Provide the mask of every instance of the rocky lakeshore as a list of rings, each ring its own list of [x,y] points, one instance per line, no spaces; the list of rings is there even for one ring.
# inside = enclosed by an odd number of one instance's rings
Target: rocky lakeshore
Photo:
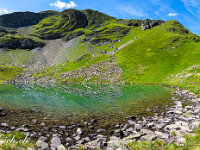
[[[57,149],[61,150],[69,148],[70,149],[77,149],[80,147],[87,149],[104,149],[108,150],[121,149],[130,149],[127,144],[134,141],[143,141],[147,140],[152,142],[158,139],[160,139],[165,142],[170,143],[174,142],[179,145],[185,143],[185,139],[181,137],[185,134],[191,134],[194,129],[199,127],[200,121],[200,99],[194,94],[188,91],[176,88],[176,92],[174,92],[172,100],[174,101],[174,105],[172,107],[164,106],[162,108],[166,111],[160,112],[158,107],[154,107],[154,110],[149,109],[145,110],[154,112],[154,116],[144,117],[131,116],[123,119],[127,120],[122,123],[118,123],[113,126],[111,130],[106,127],[108,126],[103,127],[98,125],[100,123],[98,119],[83,120],[76,124],[63,124],[60,122],[61,125],[55,124],[50,125],[45,122],[41,122],[41,120],[33,119],[29,121],[33,123],[30,125],[27,121],[27,125],[18,126],[14,126],[8,122],[1,122],[1,133],[8,133],[14,130],[20,131],[26,134],[31,140],[36,141],[36,145],[40,150],[50,149],[52,150]],[[0,110],[1,120],[7,115],[7,112],[2,109]],[[37,129],[33,128],[37,126]]]

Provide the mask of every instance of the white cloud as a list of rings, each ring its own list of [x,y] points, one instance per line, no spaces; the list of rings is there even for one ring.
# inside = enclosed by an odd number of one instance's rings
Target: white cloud
[[[168,16],[173,17],[177,16],[179,14],[175,13],[169,13]]]
[[[147,16],[148,15],[144,13],[142,9],[137,8],[137,9],[130,6],[122,6],[122,5],[118,7],[120,11],[124,12],[131,15],[141,17]]]
[[[60,9],[66,8],[66,9],[78,7],[78,6],[74,1],[70,1],[69,3],[62,2],[59,0],[57,0],[55,3],[51,3],[50,6],[54,6]]]
[[[4,9],[0,9],[0,15],[4,14],[8,14],[10,12],[8,10]]]
[[[182,0],[182,2],[183,2],[185,7],[187,10],[188,11],[194,15],[198,15],[199,17],[200,9],[200,1],[198,0]]]

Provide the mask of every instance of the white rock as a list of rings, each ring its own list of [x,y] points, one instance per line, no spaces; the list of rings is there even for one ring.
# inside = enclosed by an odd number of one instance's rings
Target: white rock
[[[84,134],[83,133],[82,129],[80,128],[77,129],[77,134],[80,135]]]
[[[163,129],[166,131],[177,130],[181,128],[179,126],[175,124],[170,124],[172,125],[168,125]]]
[[[36,142],[36,146],[41,149],[44,150],[48,149],[49,147],[48,148],[48,143],[44,142],[40,140],[39,140]]]
[[[200,122],[194,122],[190,124],[189,127],[189,128],[193,130],[197,128],[199,128]]]
[[[62,144],[58,146],[57,150],[67,150]]]
[[[183,144],[187,143],[185,142],[187,141],[183,138],[178,138],[175,143],[178,145]]]
[[[178,121],[174,123],[176,124],[174,125],[181,126],[188,126],[189,123],[182,121]]]
[[[161,139],[167,140],[169,137],[169,135],[168,134],[156,131],[155,132],[156,136]]]
[[[135,124],[135,129],[137,130],[141,130],[142,129],[142,125],[138,124]]]

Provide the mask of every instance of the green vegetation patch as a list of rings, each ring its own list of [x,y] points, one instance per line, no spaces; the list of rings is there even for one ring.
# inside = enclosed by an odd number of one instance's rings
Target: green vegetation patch
[[[6,66],[0,65],[0,84],[13,80],[16,76],[21,74],[22,73],[22,69],[18,67],[12,66]]]
[[[93,36],[94,34],[94,38],[92,38],[90,42],[94,45],[100,44],[104,44],[106,42],[116,42],[123,37],[129,32],[131,28],[125,25],[114,23],[110,23],[110,24],[103,26],[99,28],[88,36]]]
[[[116,53],[117,61],[118,65],[123,69],[123,79],[128,83],[166,83],[166,78],[170,76],[174,73],[178,73],[194,64],[199,64],[200,62],[199,58],[200,54],[199,50],[200,44],[198,41],[199,37],[191,33],[186,34],[182,34],[175,32],[171,32],[165,31],[166,27],[170,27],[173,22],[174,21],[170,21],[165,23],[161,25],[148,30],[143,31],[142,29],[138,28],[134,28],[130,31],[135,33],[135,37],[138,37],[131,44],[125,47]],[[174,25],[177,30],[184,30],[184,28],[180,27],[179,24],[176,26]]]
[[[61,21],[62,16],[58,14],[58,15],[51,16],[45,19],[44,19],[37,24],[38,25],[33,26],[32,33],[34,35],[40,38],[46,39],[50,39],[57,38],[61,37],[61,31],[59,29]]]
[[[200,145],[199,140],[200,142],[200,129],[196,129],[192,135],[187,135],[187,134],[182,137],[186,139],[186,143],[182,145],[178,145],[174,143],[168,144],[164,142],[161,140],[157,140],[154,142],[146,141],[140,142],[136,142],[134,141],[129,143],[128,146],[131,150],[199,150]]]
[[[0,37],[0,48],[15,49],[19,48],[20,49],[33,49],[37,47],[44,47],[45,43],[41,40],[35,37],[23,37],[15,35],[8,34],[8,35],[3,36],[5,37]]]
[[[33,148],[31,149],[36,149],[35,143],[30,141],[30,139],[26,137],[26,135],[20,132],[12,131],[10,132],[12,133],[6,134],[0,134],[0,138],[1,142],[0,149],[5,150],[9,150],[24,149]]]

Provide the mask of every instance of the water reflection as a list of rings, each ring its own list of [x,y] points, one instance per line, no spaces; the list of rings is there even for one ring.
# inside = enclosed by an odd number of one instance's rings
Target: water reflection
[[[148,107],[152,107],[156,105],[162,105],[170,102],[171,95],[170,93],[170,89],[161,86],[151,85],[33,85],[17,84],[15,85],[0,85],[0,105],[3,107],[7,107],[13,109],[32,110],[33,112],[37,112],[45,114],[58,116],[75,115],[98,115],[103,116],[108,115],[125,116],[139,113],[143,112]]]

